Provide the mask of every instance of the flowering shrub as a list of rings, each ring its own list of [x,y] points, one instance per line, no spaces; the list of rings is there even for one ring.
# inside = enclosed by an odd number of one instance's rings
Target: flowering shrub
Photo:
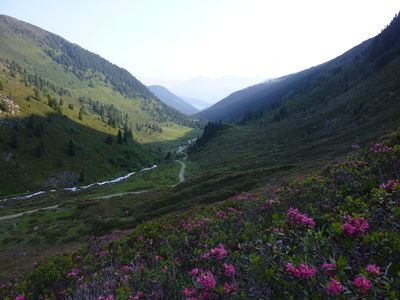
[[[385,135],[372,147],[356,147],[346,160],[329,165],[316,175],[300,178],[273,188],[263,196],[244,193],[220,203],[197,209],[175,213],[157,220],[147,221],[130,231],[112,233],[107,236],[90,238],[87,246],[72,254],[59,254],[34,264],[31,273],[0,285],[0,299],[184,299],[188,300],[233,298],[238,299],[325,299],[333,296],[342,299],[400,299],[400,247],[400,195],[399,190],[400,158],[400,130]]]

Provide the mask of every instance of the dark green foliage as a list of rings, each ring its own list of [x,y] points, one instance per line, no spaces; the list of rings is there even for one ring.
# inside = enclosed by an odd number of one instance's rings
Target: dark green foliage
[[[40,142],[40,144],[35,148],[34,153],[36,157],[41,158],[43,156],[45,148],[44,150],[44,146],[42,142]]]
[[[85,178],[84,171],[81,171],[80,173],[79,180],[78,178],[79,182],[83,183],[85,180]]]
[[[68,145],[67,150],[67,154],[70,156],[75,156],[76,152],[76,147],[73,141],[71,140],[70,139]]]
[[[113,141],[113,139],[111,135],[108,135],[105,140],[105,143],[109,145],[112,145]]]
[[[205,127],[202,135],[196,140],[195,144],[191,146],[190,150],[192,151],[203,145],[209,141],[213,138],[222,130],[227,127],[229,126],[224,124],[220,121],[218,122],[209,122]]]
[[[10,147],[14,149],[18,149],[19,147],[19,141],[16,133],[14,132],[12,132],[9,144]]]
[[[118,130],[117,141],[118,144],[122,144],[123,142],[123,135],[121,130]]]

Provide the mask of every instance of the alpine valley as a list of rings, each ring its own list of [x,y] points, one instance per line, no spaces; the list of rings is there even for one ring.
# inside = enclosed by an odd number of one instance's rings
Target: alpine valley
[[[400,299],[400,34],[400,15],[396,16],[382,32],[329,61],[294,74],[268,80],[233,93],[210,107],[200,111],[161,86],[145,86],[126,70],[54,34],[8,16],[0,15],[0,265],[0,299],[356,299]]]

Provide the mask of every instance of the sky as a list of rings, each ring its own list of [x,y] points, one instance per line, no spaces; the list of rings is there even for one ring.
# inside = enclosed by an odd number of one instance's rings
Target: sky
[[[400,2],[396,0],[273,0],[84,0],[55,1],[51,0],[0,0],[0,13],[12,16],[38,26],[61,36],[93,52],[126,69],[142,80],[153,83],[190,79],[199,76],[211,78],[227,77],[256,78],[272,78],[295,72],[316,65],[333,58],[365,40],[378,34],[400,10]]]

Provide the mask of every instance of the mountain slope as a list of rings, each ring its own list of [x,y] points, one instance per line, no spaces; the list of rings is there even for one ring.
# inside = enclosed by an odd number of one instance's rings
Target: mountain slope
[[[0,296],[6,299],[14,299],[18,294],[34,300],[45,297],[81,299],[86,298],[101,299],[156,298],[165,299],[198,298],[217,299],[228,298],[283,299],[324,299],[333,296],[342,299],[398,299],[400,286],[398,275],[400,265],[399,238],[400,164],[400,131],[384,135],[371,147],[357,149],[342,162],[332,163],[316,174],[293,180],[272,188],[261,194],[243,193],[218,204],[176,213],[143,223],[130,231],[117,231],[107,236],[89,239],[87,245],[71,254],[64,253],[33,263],[33,269],[25,276],[20,276],[0,291]]]
[[[162,86],[158,85],[150,85],[152,86],[148,86],[148,89],[159,99],[165,104],[187,115],[191,115],[197,113],[199,110],[194,107],[168,90],[168,89]]]
[[[354,89],[380,68],[384,66],[399,55],[399,18],[397,17],[392,22],[379,36],[364,42],[338,57],[328,62],[304,71],[256,85],[236,92],[209,108],[201,112],[196,116],[212,120],[221,120],[231,122],[237,122],[253,115],[261,114],[276,107],[287,101],[298,101],[305,93],[309,93],[313,90],[324,90],[324,93],[315,96],[321,99],[334,99]],[[303,102],[298,104],[306,106]]]
[[[211,104],[203,100],[191,97],[185,96],[181,96],[185,101],[193,106],[199,110],[202,110],[210,106]]]
[[[202,125],[198,121],[189,118],[159,101],[146,87],[127,71],[84,49],[40,28],[7,16],[0,15],[0,195],[49,188],[49,182],[57,181],[59,186],[76,184],[79,178],[83,182],[92,182],[101,178],[108,178],[125,173],[130,170],[148,166],[159,160],[161,153],[153,152],[142,144],[150,142],[154,144],[183,137]]]

